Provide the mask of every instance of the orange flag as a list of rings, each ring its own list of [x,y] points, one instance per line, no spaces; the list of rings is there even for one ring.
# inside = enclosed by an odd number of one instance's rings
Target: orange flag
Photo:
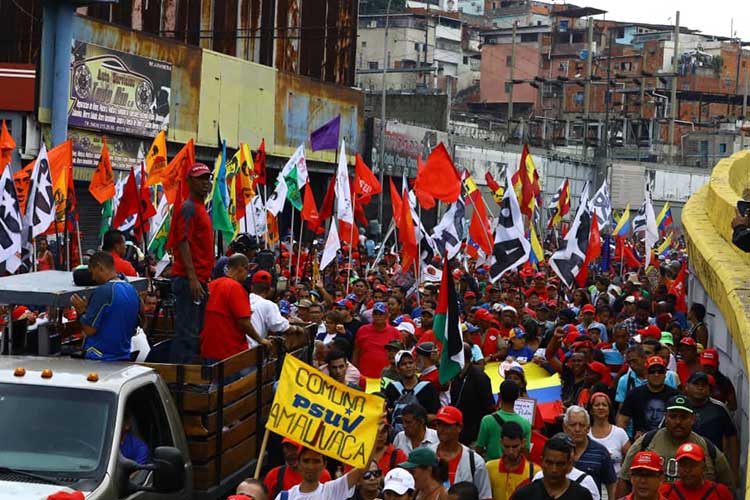
[[[48,151],[48,158],[53,188],[53,193],[56,205],[56,221],[59,223],[64,221],[68,192],[68,174],[71,169],[72,161],[72,141],[68,140],[53,148]],[[20,207],[23,214],[25,212],[25,207],[28,194],[30,178],[36,161],[35,159],[13,175]]]
[[[315,230],[320,225],[319,220],[319,215],[309,181],[307,183],[306,181],[303,202],[303,206],[301,212],[302,219],[308,222],[308,226],[311,230]]]
[[[461,191],[461,178],[442,141],[431,153],[427,159],[423,169],[418,171],[414,190],[418,190],[446,203],[452,203],[456,201]]]
[[[169,163],[166,170],[166,174],[162,181],[165,196],[170,204],[174,204],[178,198],[177,194],[180,189],[182,190],[182,199],[187,199],[187,186],[186,182],[181,182],[185,179],[188,168],[195,163],[195,156],[193,139],[190,139],[188,142]]]
[[[469,229],[469,235],[474,242],[476,242],[487,256],[492,254],[494,236],[490,230],[490,226],[484,202],[481,195],[474,200],[473,207],[474,208]]]
[[[400,221],[398,225],[399,238],[402,243],[402,271],[407,272],[417,257],[418,248],[417,244],[415,231],[406,187],[404,187],[402,192],[401,215],[399,219]]]
[[[276,218],[270,212],[266,211],[267,223],[267,230],[265,234],[264,233],[264,238],[270,247],[274,247],[279,241],[279,236],[278,223]]]
[[[107,144],[106,135],[103,138],[102,148],[99,162],[90,182],[89,190],[93,197],[101,204],[115,196],[115,186],[112,169]]]
[[[0,162],[0,174],[4,169],[12,160],[12,153],[16,146],[16,144],[13,138],[8,131],[5,120],[2,120],[2,129],[0,133],[0,149],[1,155]]]
[[[168,167],[167,158],[166,135],[164,129],[157,134],[145,158],[148,177],[147,185],[152,185],[162,183],[167,174]]]

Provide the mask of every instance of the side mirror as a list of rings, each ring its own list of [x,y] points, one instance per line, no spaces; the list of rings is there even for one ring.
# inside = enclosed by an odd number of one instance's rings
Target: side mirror
[[[155,449],[153,461],[154,471],[154,490],[158,493],[173,493],[184,489],[185,485],[185,464],[181,452],[175,447],[162,446]]]

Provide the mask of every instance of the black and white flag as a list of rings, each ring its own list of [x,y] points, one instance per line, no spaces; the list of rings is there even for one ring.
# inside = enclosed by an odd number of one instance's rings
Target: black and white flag
[[[588,197],[588,181],[584,186],[577,211],[570,229],[561,244],[560,249],[551,256],[549,262],[553,270],[567,287],[573,286],[576,277],[584,265],[589,240],[592,217]]]
[[[645,263],[644,267],[649,267],[651,256],[651,250],[659,238],[655,215],[651,199],[651,193],[648,184],[646,186],[645,197],[642,204],[633,220],[633,235],[643,231],[643,239],[645,243]]]
[[[600,230],[603,233],[608,233],[611,227],[612,211],[611,199],[606,180],[605,180],[590,202],[590,209],[597,217]]]
[[[0,262],[6,262],[12,258],[17,258],[21,251],[23,222],[14,182],[12,169],[9,164],[4,170],[0,179],[0,187],[2,191],[0,194]]]
[[[56,207],[54,197],[50,166],[47,154],[46,147],[43,142],[30,178],[28,194],[26,204],[25,215],[27,222],[31,229],[31,237],[34,238],[46,232],[55,219]]]
[[[465,202],[461,196],[457,201],[451,204],[449,209],[444,213],[438,225],[433,228],[432,239],[438,250],[438,255],[446,255],[449,260],[454,258],[460,251],[465,229]]]
[[[490,267],[490,279],[494,283],[506,272],[519,266],[529,259],[530,249],[530,242],[525,238],[523,219],[510,176],[508,172],[505,192],[502,199],[498,216],[493,249],[494,262]]]

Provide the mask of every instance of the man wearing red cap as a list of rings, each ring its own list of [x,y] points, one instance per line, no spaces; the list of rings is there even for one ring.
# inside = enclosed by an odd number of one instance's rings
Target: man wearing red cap
[[[172,270],[172,290],[175,295],[175,314],[174,337],[171,345],[170,362],[180,364],[190,363],[199,352],[199,334],[203,326],[207,295],[207,284],[210,278],[214,263],[214,244],[212,223],[204,205],[204,201],[211,187],[211,173],[208,167],[201,163],[197,163],[188,168],[187,181],[189,196],[174,213],[170,236],[174,237],[176,245]]]
[[[669,483],[662,485],[659,491],[667,500],[732,500],[734,497],[725,485],[705,479],[705,452],[701,447],[693,443],[684,443],[677,449],[676,458],[678,465],[679,479],[673,483]]]
[[[298,456],[302,446],[289,438],[284,438],[281,442],[281,446],[284,459],[284,465],[278,466],[270,470],[266,475],[263,481],[268,491],[269,498],[273,499],[281,491],[288,490],[302,482],[302,475],[299,464]],[[327,469],[322,470],[319,482],[324,483],[331,480],[331,475]]]
[[[650,451],[643,451],[638,453],[634,456],[630,471],[631,480],[633,491],[629,494],[619,500],[663,500],[664,496],[659,491],[664,470],[662,458],[657,453]]]
[[[266,338],[270,334],[293,333],[301,333],[302,329],[298,326],[290,325],[289,321],[282,315],[277,304],[266,298],[271,291],[272,285],[272,276],[268,271],[260,270],[254,273],[251,279],[251,292],[249,296],[250,305],[252,310],[251,321],[253,327],[260,338]],[[256,345],[255,340],[248,338],[251,347]]]
[[[633,389],[626,397],[617,416],[617,425],[625,430],[632,418],[634,435],[635,439],[641,434],[658,428],[665,413],[667,401],[678,392],[665,384],[666,372],[666,366],[664,360],[659,356],[651,356],[646,361],[647,383],[643,386]]]
[[[397,329],[388,324],[387,307],[384,302],[378,302],[373,305],[372,316],[372,323],[363,325],[356,333],[354,351],[352,359],[353,364],[358,367],[362,375],[369,378],[379,378],[383,369],[390,365],[385,345],[393,340],[401,342],[401,334]]]
[[[487,309],[480,307],[474,313],[474,321],[481,331],[473,335],[472,341],[476,344],[480,346],[483,354],[488,361],[494,360],[498,350],[498,340],[500,337],[500,331],[492,325],[495,319]]]
[[[577,326],[577,328],[581,334],[585,334],[588,329],[589,325],[594,322],[596,311],[594,305],[590,304],[585,304],[581,309],[579,316],[580,322]]]
[[[692,337],[683,337],[677,345],[677,350],[680,359],[677,362],[677,370],[676,370],[681,382],[683,383],[689,378],[691,374],[696,372],[701,371],[701,365],[698,354],[697,347],[697,342]]]
[[[700,356],[700,361],[703,371],[715,378],[715,382],[712,387],[712,397],[726,404],[729,411],[735,411],[737,407],[736,391],[731,381],[723,374],[719,370],[719,352],[715,349],[705,349]]]

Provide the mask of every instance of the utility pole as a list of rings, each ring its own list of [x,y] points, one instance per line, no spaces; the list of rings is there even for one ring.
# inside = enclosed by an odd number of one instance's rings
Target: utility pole
[[[593,43],[593,18],[589,17],[587,21],[587,57],[586,76],[584,102],[583,154],[584,161],[587,157],[588,135],[590,106],[592,69],[593,53],[592,49]]]
[[[677,87],[679,47],[680,21],[680,12],[677,10],[675,19],[674,40],[674,52],[672,64],[673,68],[673,73],[671,83],[671,93],[670,100],[671,110],[669,126],[669,146],[670,156],[674,158],[675,121],[677,117]]]
[[[744,149],[745,142],[745,138],[744,131],[741,129],[744,128],[745,124],[750,124],[750,120],[748,120],[747,112],[748,96],[750,88],[750,64],[746,72],[742,111],[743,120],[742,121],[740,133],[740,150]]]
[[[610,87],[612,50],[613,36],[612,38],[613,30],[608,27],[608,46],[607,69],[607,84],[605,88],[605,112],[604,135],[604,151],[605,163],[609,156],[609,148],[610,144],[609,135],[609,115],[611,100],[611,89]],[[623,131],[624,133],[624,126]]]
[[[379,180],[382,187],[384,184],[385,156],[385,141],[386,119],[386,100],[387,96],[386,83],[386,76],[389,63],[388,50],[389,14],[390,12],[391,0],[388,0],[386,8],[384,37],[384,41],[382,83],[381,106],[381,119],[380,142],[380,158],[379,165],[380,169],[379,176]],[[384,195],[382,189],[379,195],[379,205],[378,209],[380,230],[382,236],[383,209],[384,201]]]
[[[508,136],[507,140],[510,140],[512,131],[513,105],[513,97],[514,83],[513,85],[515,62],[516,41],[517,21],[514,21],[512,28],[512,37],[511,56],[510,79],[508,113],[507,132]]]
[[[427,66],[427,61],[428,53],[427,49],[429,40],[428,38],[429,26],[430,4],[426,2],[425,27],[424,45],[422,49],[424,60],[424,66]],[[427,72],[423,72],[423,86],[427,89]]]
[[[639,99],[640,105],[640,118],[639,122],[637,146],[638,154],[638,162],[642,161],[641,160],[640,153],[640,141],[642,137],[642,132],[643,122],[645,118],[645,114],[644,110],[645,104],[645,77],[643,73],[645,69],[645,52],[643,49],[641,52],[641,79]],[[651,149],[651,137],[649,133],[649,149]]]

